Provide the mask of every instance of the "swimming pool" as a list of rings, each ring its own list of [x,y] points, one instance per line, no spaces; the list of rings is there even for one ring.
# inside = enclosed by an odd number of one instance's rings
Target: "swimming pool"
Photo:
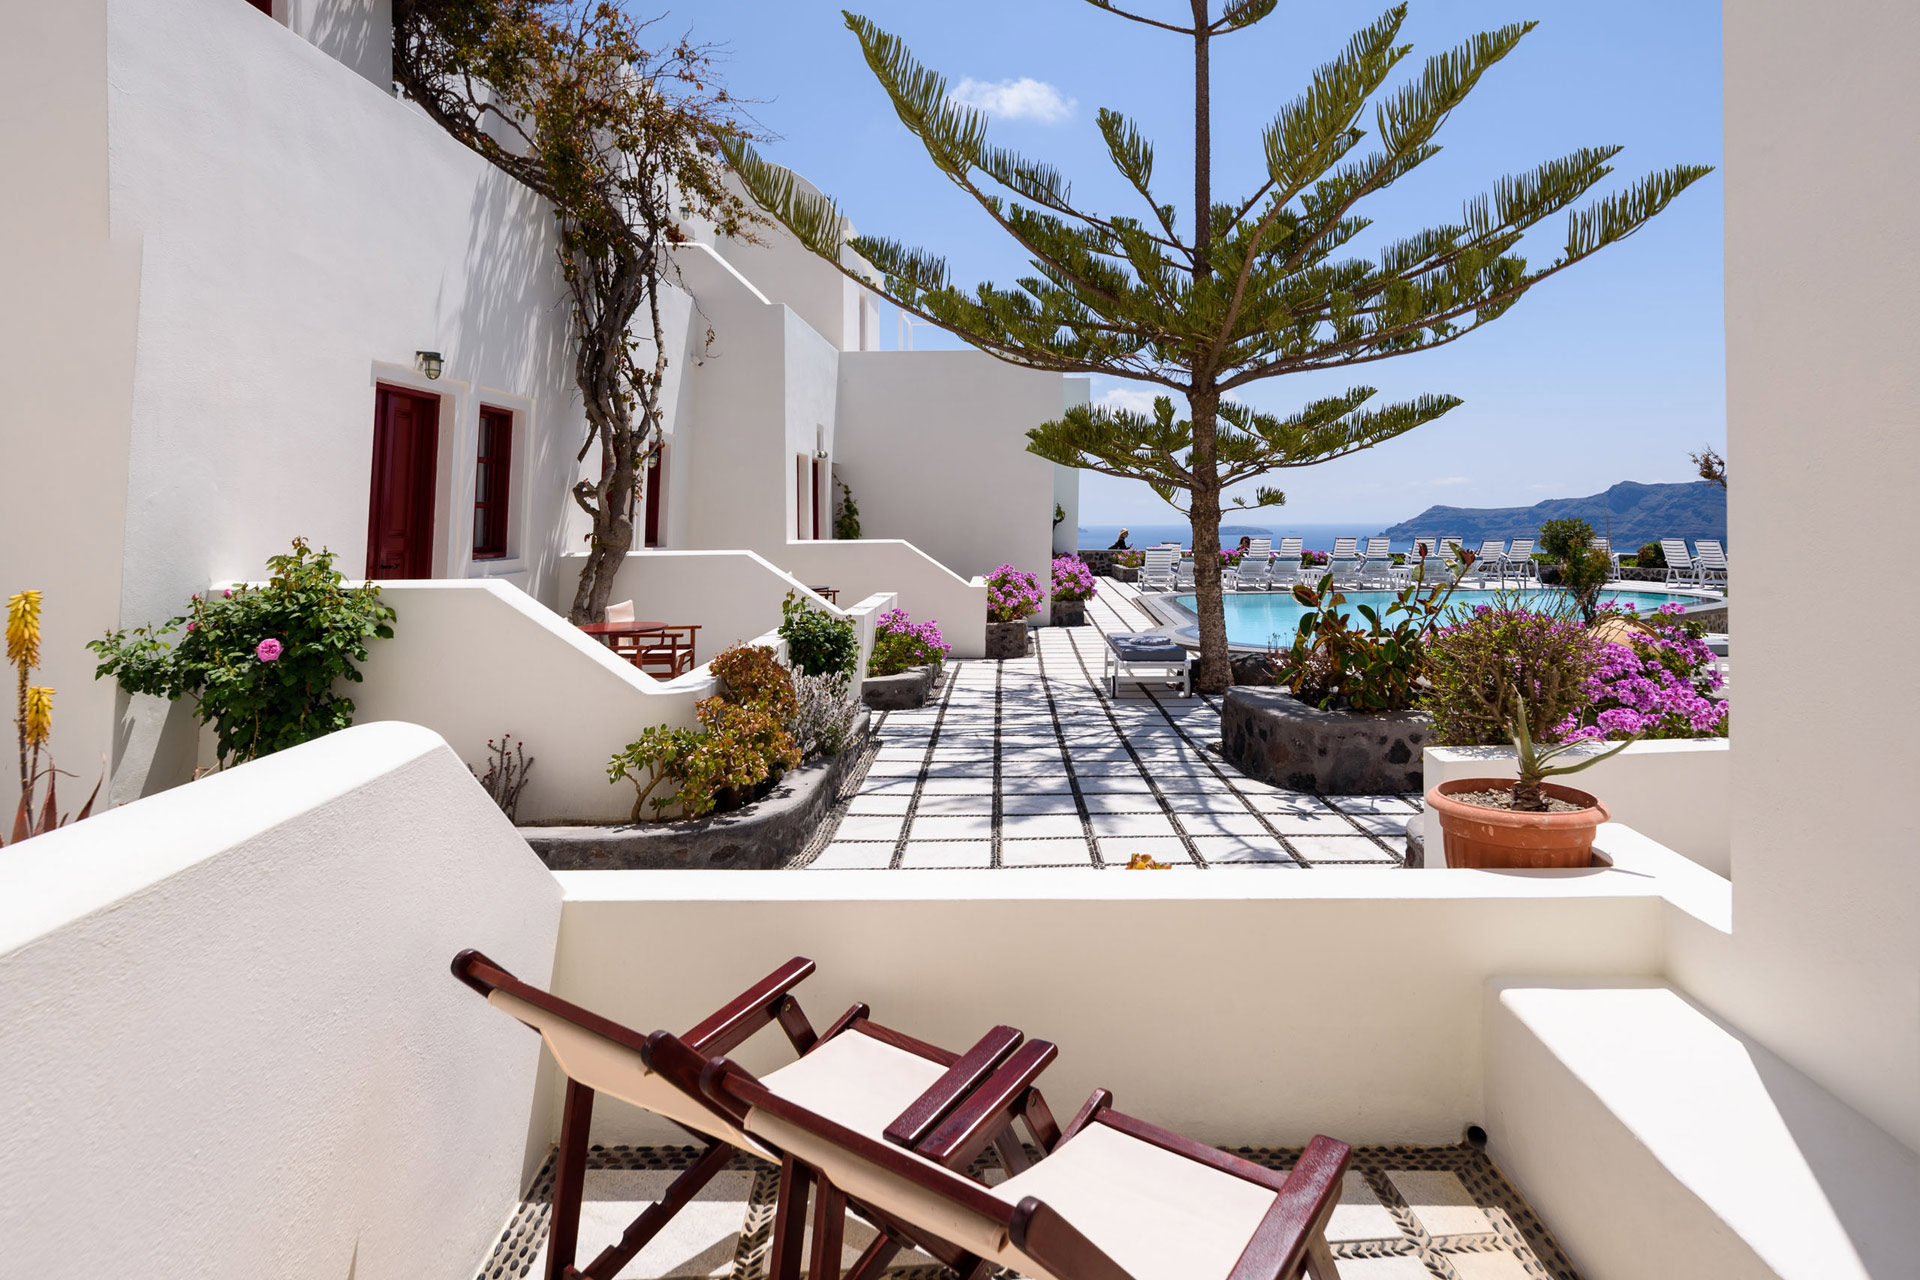
[[[1291,643],[1305,609],[1286,590],[1267,593],[1229,593],[1224,597],[1226,625],[1230,646],[1262,649],[1274,642]],[[1479,605],[1501,602],[1565,606],[1566,594],[1552,588],[1498,592],[1464,590],[1455,592],[1448,610],[1449,614]],[[1710,597],[1649,591],[1618,590],[1602,593],[1601,604],[1633,605],[1644,615],[1670,602],[1690,606],[1710,602]],[[1348,611],[1365,603],[1383,611],[1395,598],[1393,591],[1344,591]],[[1170,597],[1190,614],[1196,609],[1196,596],[1186,594]],[[1364,619],[1355,614],[1355,622],[1364,625]],[[1382,622],[1391,625],[1392,620],[1383,617]]]

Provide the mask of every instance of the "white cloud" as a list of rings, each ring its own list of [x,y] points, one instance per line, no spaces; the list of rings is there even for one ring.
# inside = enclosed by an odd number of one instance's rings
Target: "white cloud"
[[[1077,103],[1075,99],[1064,97],[1052,84],[1026,77],[995,82],[986,82],[964,77],[950,93],[950,100],[1005,120],[1031,120],[1045,124],[1061,123],[1070,117]]]
[[[1452,486],[1470,483],[1470,476],[1450,476],[1432,477],[1407,481],[1407,487],[1418,488],[1425,487]]]
[[[1109,409],[1126,410],[1150,416],[1153,412],[1155,397],[1160,393],[1150,389],[1135,387],[1113,387],[1096,397],[1092,402],[1095,406]]]

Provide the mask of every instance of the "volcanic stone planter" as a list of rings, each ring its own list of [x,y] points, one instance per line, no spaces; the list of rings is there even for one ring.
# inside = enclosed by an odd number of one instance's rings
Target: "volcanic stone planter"
[[[1056,601],[1050,605],[1050,626],[1079,626],[1086,625],[1087,617],[1087,606],[1085,601]]]
[[[990,621],[986,624],[985,657],[990,660],[1018,659],[1027,656],[1029,649],[1029,630],[1025,620],[1011,622],[996,622]]]
[[[783,776],[767,795],[741,809],[700,819],[635,824],[526,826],[517,829],[536,853],[552,870],[635,869],[774,869],[782,866],[807,845],[831,808],[844,780],[864,752],[869,724],[863,713],[852,740],[839,755],[807,763]]]
[[[927,663],[891,676],[865,678],[861,688],[862,703],[872,710],[885,711],[914,709],[925,705],[938,678],[940,666]]]
[[[1220,716],[1224,756],[1249,777],[1291,789],[1334,795],[1422,792],[1422,749],[1431,727],[1425,713],[1409,712],[1371,715],[1321,710],[1302,703],[1283,690],[1238,686],[1228,689]]]

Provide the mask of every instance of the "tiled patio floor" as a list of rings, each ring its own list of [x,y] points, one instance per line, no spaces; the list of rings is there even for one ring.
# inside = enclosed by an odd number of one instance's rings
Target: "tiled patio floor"
[[[1358,1148],[1328,1230],[1341,1280],[1577,1280],[1577,1275],[1544,1226],[1482,1152],[1464,1146],[1440,1148]],[[618,1274],[623,1280],[701,1277],[764,1280],[778,1170],[743,1156],[738,1156],[671,1225]],[[613,1148],[590,1153],[577,1266],[586,1264],[659,1195],[697,1152],[692,1148]],[[508,1280],[542,1273],[552,1182],[550,1161],[479,1271],[479,1280]],[[950,1275],[922,1254],[908,1253],[886,1272],[890,1280],[927,1280]],[[1275,1169],[1291,1168],[1296,1151],[1241,1148],[1238,1153]],[[850,1266],[873,1237],[869,1229],[850,1222],[842,1266]]]
[[[1400,867],[1404,856],[1406,823],[1419,809],[1419,796],[1320,797],[1247,780],[1219,755],[1219,698],[1204,695],[1182,698],[1176,686],[1123,685],[1119,699],[1110,698],[1101,679],[1104,632],[1155,626],[1105,580],[1084,628],[1039,628],[1031,656],[1014,661],[952,661],[939,699],[920,710],[882,714],[871,762],[838,806],[838,820],[790,865],[812,869],[1113,867],[1141,853],[1173,868],[1300,869],[1323,865]]]

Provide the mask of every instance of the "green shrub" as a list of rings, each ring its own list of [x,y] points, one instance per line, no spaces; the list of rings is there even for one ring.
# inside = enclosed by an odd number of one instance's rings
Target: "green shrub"
[[[1355,610],[1366,622],[1360,626],[1342,609],[1347,597],[1333,589],[1331,575],[1324,575],[1316,586],[1297,584],[1291,593],[1305,608],[1292,646],[1269,652],[1277,681],[1300,700],[1318,708],[1370,713],[1390,713],[1410,709],[1420,695],[1430,634],[1445,611],[1459,577],[1441,573],[1432,586],[1418,583],[1401,591],[1383,610],[1362,603]],[[1464,552],[1463,559],[1470,565],[1473,553]]]
[[[247,761],[351,726],[354,702],[333,692],[337,681],[361,682],[358,663],[366,661],[370,639],[392,637],[395,610],[381,603],[377,586],[345,587],[329,550],[315,551],[296,537],[288,554],[269,558],[270,579],[263,587],[240,585],[211,600],[193,595],[187,613],[160,626],[114,631],[88,645],[100,658],[95,678],[113,676],[127,692],[170,698],[194,696],[196,718],[215,727],[217,755],[223,765]],[[181,632],[171,645],[162,637]]]
[[[1569,590],[1589,626],[1598,616],[1598,595],[1611,575],[1612,563],[1609,555],[1593,545],[1594,532],[1587,521],[1568,518],[1547,521],[1541,526],[1540,543],[1551,559],[1555,574],[1542,573],[1542,582],[1555,582]]]
[[[1540,549],[1554,562],[1562,561],[1574,549],[1590,546],[1595,531],[1587,521],[1574,517],[1545,521],[1540,528],[1539,539]]]
[[[1648,569],[1663,569],[1668,568],[1663,546],[1656,540],[1643,545],[1639,550],[1636,557],[1636,567]]]
[[[789,659],[796,670],[805,675],[851,674],[858,665],[858,639],[853,623],[816,608],[796,593],[789,593],[782,605],[783,618],[777,633],[786,641]]]
[[[1542,741],[1552,741],[1555,726],[1585,710],[1590,698],[1585,682],[1599,667],[1599,648],[1578,621],[1569,615],[1496,605],[1476,607],[1467,617],[1438,631],[1428,646],[1428,677],[1432,685],[1422,705],[1434,720],[1432,741],[1439,746],[1506,746],[1523,698],[1531,736]]]
[[[791,678],[765,646],[738,646],[715,657],[708,666],[722,683],[722,692],[695,705],[700,730],[650,727],[608,762],[609,783],[630,780],[637,792],[630,820],[638,822],[649,804],[658,817],[677,804],[685,817],[700,817],[722,807],[733,808],[754,798],[766,784],[800,763],[801,754],[788,728],[800,709]]]
[[[840,540],[857,540],[862,537],[859,510],[849,487],[841,481],[842,500],[833,522],[834,538]]]
[[[795,696],[791,675],[779,662],[773,649],[765,646],[737,646],[716,656],[709,664],[709,669],[722,683],[721,696],[731,704],[742,706],[758,706],[782,720],[789,718],[795,709]]]

